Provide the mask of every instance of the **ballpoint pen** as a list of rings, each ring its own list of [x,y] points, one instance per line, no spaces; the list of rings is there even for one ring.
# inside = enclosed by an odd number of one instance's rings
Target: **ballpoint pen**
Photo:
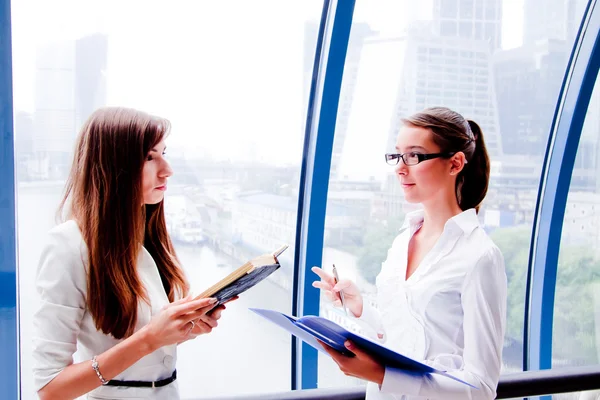
[[[348,315],[347,309],[345,303],[344,293],[343,290],[339,290],[341,291],[339,292],[342,305],[346,316]],[[334,278],[336,285],[339,281],[339,276],[334,263],[333,266],[333,272]]]

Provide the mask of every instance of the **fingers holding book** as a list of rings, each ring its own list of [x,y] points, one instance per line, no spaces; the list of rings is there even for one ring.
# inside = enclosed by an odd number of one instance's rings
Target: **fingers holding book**
[[[341,353],[319,340],[318,340],[325,350],[332,358],[336,363],[340,369],[345,375],[355,377],[380,384],[382,384],[385,371],[385,366],[376,359],[358,347],[351,340],[346,340],[344,346],[355,356],[348,356]]]
[[[191,320],[189,324],[189,330],[190,338],[194,338],[200,335],[209,333],[218,326],[218,321],[221,316],[221,311],[226,308],[224,306],[220,306],[215,309],[211,315],[204,315],[194,320]]]
[[[158,314],[154,315],[150,322],[142,328],[144,337],[146,342],[152,351],[161,347],[182,342],[189,339],[192,330],[198,325],[197,320],[213,308],[217,300],[213,298],[209,298],[194,300],[189,296],[164,306]]]
[[[186,315],[186,319],[189,319],[188,323],[184,325],[187,337],[184,341],[196,338],[198,336],[205,334],[211,333],[213,329],[218,326],[218,322],[222,315],[222,313],[226,308],[225,304],[221,304],[215,307],[214,306],[215,302],[208,306],[192,312],[190,312]],[[238,299],[238,295],[226,302],[227,303]],[[209,299],[200,299],[203,300],[211,300]],[[204,312],[204,314],[197,315]]]

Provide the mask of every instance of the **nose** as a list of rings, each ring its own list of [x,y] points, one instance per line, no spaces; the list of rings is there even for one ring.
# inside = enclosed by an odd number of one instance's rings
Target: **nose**
[[[406,175],[408,171],[408,168],[401,158],[395,168],[395,172],[400,175]]]
[[[168,161],[164,160],[162,161],[164,162],[159,171],[159,177],[162,178],[167,178],[173,175],[173,171]]]

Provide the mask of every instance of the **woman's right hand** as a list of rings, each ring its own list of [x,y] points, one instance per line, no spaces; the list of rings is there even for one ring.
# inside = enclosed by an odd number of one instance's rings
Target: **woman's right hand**
[[[189,321],[195,321],[206,314],[213,309],[217,299],[213,298],[206,298],[194,300],[189,296],[164,306],[160,313],[156,315],[151,319],[150,323],[143,328],[145,334],[146,340],[152,351],[164,346],[180,343],[189,339],[194,325]]]
[[[319,281],[314,281],[312,285],[317,288],[321,289],[327,298],[332,302],[334,306],[338,307],[342,306],[340,294],[341,289],[344,291],[344,300],[346,306],[354,316],[359,317],[362,315],[363,307],[363,298],[356,284],[350,280],[344,279],[341,280],[336,284],[334,277],[326,272],[321,268],[315,266],[310,269],[322,279]]]

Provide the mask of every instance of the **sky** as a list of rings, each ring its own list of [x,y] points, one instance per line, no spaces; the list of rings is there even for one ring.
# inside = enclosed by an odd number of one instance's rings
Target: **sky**
[[[208,157],[237,160],[260,160],[278,164],[300,164],[305,108],[303,68],[305,21],[319,22],[323,2],[316,0],[279,1],[275,0],[200,1],[108,0],[19,0],[12,3],[14,99],[16,111],[35,111],[36,49],[51,42],[72,40],[99,31],[108,35],[108,105],[130,106],[166,117],[173,123],[173,133],[169,139],[169,146],[184,149],[187,157]],[[358,81],[354,103],[361,112],[351,119],[343,175],[369,175],[379,168],[369,171],[357,167],[356,157],[363,157],[380,165],[384,148],[395,79],[402,62],[401,53],[390,44],[369,46],[361,58],[360,74],[371,78]],[[353,22],[365,22],[384,36],[391,37],[400,35],[407,21],[431,18],[432,1],[357,0]],[[516,47],[521,43],[523,0],[504,0],[502,14],[511,16],[503,28],[503,48]]]

